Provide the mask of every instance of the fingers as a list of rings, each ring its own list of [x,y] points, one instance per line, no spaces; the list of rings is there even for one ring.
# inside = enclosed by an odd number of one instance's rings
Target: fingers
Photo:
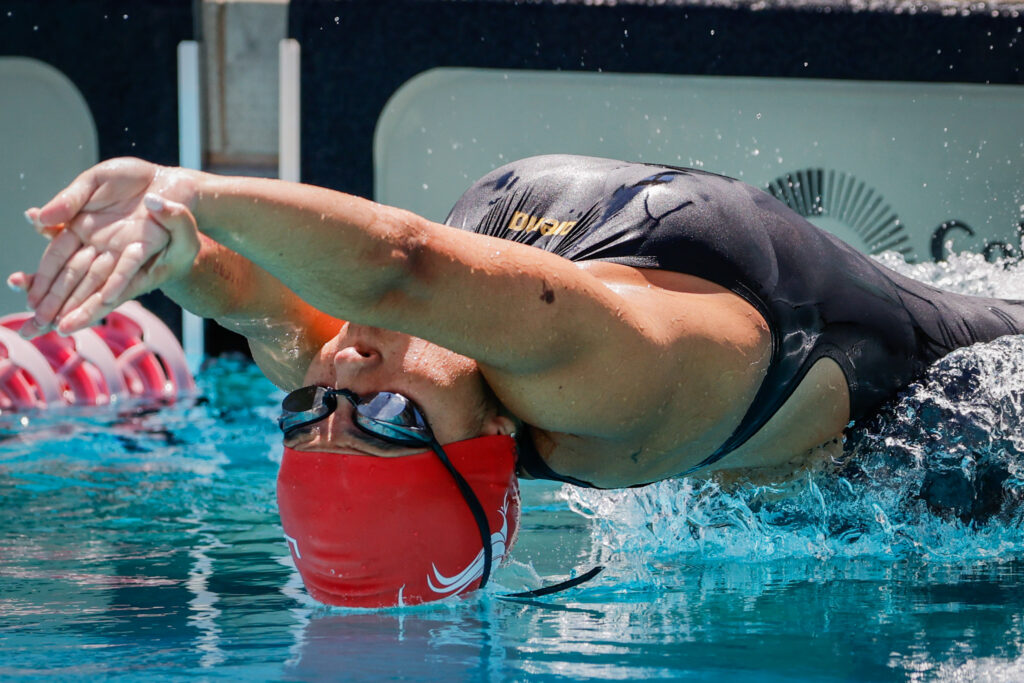
[[[111,252],[105,252],[95,257],[75,289],[66,299],[55,318],[61,322],[85,301],[89,296],[100,290],[112,273],[117,262],[117,257]],[[58,332],[64,332],[63,325],[58,325]]]
[[[27,291],[31,285],[33,275],[18,271],[10,275],[7,280],[8,287],[14,291],[21,292]]]
[[[43,333],[56,326],[59,333],[68,334],[95,323],[113,307],[133,296],[132,287],[139,283],[134,279],[140,272],[149,279],[149,267],[168,243],[167,233],[160,226],[152,225],[150,239],[131,243],[118,254],[113,251],[98,253],[95,247],[78,243],[79,248],[65,259],[58,273],[51,277],[41,270],[33,276],[30,287],[30,305],[35,312],[32,325],[22,328],[27,336]],[[72,240],[62,234],[52,242],[48,250],[53,252],[50,260],[44,255],[47,264],[59,261]],[[47,288],[36,298],[35,291],[43,285]],[[15,284],[23,282],[15,277]]]
[[[124,287],[121,295],[116,300],[106,300],[103,291],[95,292],[90,296],[76,309],[68,316],[62,318],[57,329],[60,334],[69,335],[79,330],[84,329],[94,324],[107,315],[123,302],[141,295],[153,289],[150,274],[144,269],[137,272],[131,280]]]
[[[86,274],[97,257],[95,249],[90,246],[85,246],[73,254],[67,261],[59,274],[55,277],[45,295],[34,308],[35,312],[34,323],[39,329],[44,330],[52,327],[68,296],[73,293]]]
[[[59,333],[68,334],[95,323],[117,305],[190,270],[200,247],[195,219],[185,205],[166,200],[156,194],[145,194],[142,202],[145,209],[114,221],[91,225],[90,221],[102,220],[86,212],[75,216],[57,232],[43,256],[38,272],[30,278],[16,273],[9,282],[13,286],[23,286],[28,292],[29,305],[35,312],[35,317],[23,329],[27,336],[45,332],[55,325]],[[29,220],[46,222],[39,215],[49,207],[25,213]],[[78,181],[64,194],[72,193]]]
[[[80,304],[61,317],[57,330],[61,334],[67,335],[96,323],[120,304],[153,288],[147,267],[155,255],[141,243],[133,243],[124,250],[101,287],[84,296]],[[82,292],[75,292],[78,297],[84,293],[84,287]],[[98,267],[97,272],[101,271],[106,267]]]
[[[197,226],[193,215],[185,205],[167,200],[149,192],[145,196],[143,201],[153,220],[170,234],[170,243],[166,249],[161,252],[154,266],[155,274],[160,280],[166,275],[177,274],[191,267],[200,249]]]
[[[98,181],[95,169],[91,169],[79,175],[68,187],[35,213],[33,219],[40,225],[39,229],[54,228],[69,221],[77,215],[87,203],[98,187]]]
[[[26,291],[31,285],[33,276],[29,274],[20,271],[11,274],[7,279],[7,283],[10,288],[15,291],[22,292]],[[34,323],[32,318],[24,323],[20,329],[20,333],[25,337],[30,338],[38,335],[42,332]]]
[[[172,277],[190,269],[199,250],[199,240],[194,217],[185,205],[170,201],[154,194],[145,194],[143,201],[153,225],[154,234],[148,234],[144,240],[132,243],[125,247],[112,267],[94,262],[95,272],[91,272],[84,277],[80,286],[61,313],[58,332],[68,334],[96,322],[119,304],[153,289]]]
[[[38,216],[40,209],[36,208],[30,208],[23,213],[28,223],[41,235],[47,239],[50,240],[64,228],[63,224],[51,227],[44,227],[39,221]]]
[[[7,283],[10,289],[14,291],[21,292],[28,290],[31,285],[33,276],[20,271],[11,274],[7,279]],[[38,335],[42,332],[34,323],[31,318],[22,325],[19,331],[25,338],[30,338]]]
[[[68,260],[80,247],[81,243],[72,231],[61,231],[50,243],[43,256],[28,293],[28,302],[29,308],[35,310],[49,290],[54,278],[64,267]]]

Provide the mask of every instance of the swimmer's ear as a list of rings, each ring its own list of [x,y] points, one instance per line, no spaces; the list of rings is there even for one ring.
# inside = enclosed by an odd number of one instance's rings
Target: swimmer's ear
[[[495,415],[485,420],[479,436],[504,435],[512,435],[515,431],[516,426],[513,420],[503,415]]]

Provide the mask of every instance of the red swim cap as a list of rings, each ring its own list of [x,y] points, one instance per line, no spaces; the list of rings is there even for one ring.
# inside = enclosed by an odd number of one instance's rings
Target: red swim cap
[[[479,527],[451,475],[433,452],[389,458],[363,455],[297,451],[286,447],[276,486],[282,524],[294,561],[311,596],[321,602],[336,606],[376,608],[418,604],[473,590],[479,586],[484,562]],[[453,466],[469,483],[486,513],[491,533],[493,560],[495,568],[514,543],[520,512],[518,484],[515,472],[516,452],[514,438],[507,436],[483,436],[443,446]]]

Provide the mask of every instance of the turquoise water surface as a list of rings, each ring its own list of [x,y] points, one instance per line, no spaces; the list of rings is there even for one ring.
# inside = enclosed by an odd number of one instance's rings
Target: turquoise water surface
[[[518,546],[487,592],[444,604],[378,612],[329,610],[306,598],[282,538],[273,496],[280,446],[273,420],[281,395],[251,366],[223,359],[200,373],[201,399],[157,408],[3,418],[0,440],[0,678],[246,679],[573,680],[585,679],[804,680],[1021,680],[1024,676],[1024,510],[1017,504],[1024,439],[1024,338],[1008,338],[951,354],[872,422],[851,431],[841,460],[786,486],[747,486],[728,491],[697,481],[677,481],[621,492],[581,491],[548,483],[524,482],[524,516]],[[961,291],[1024,298],[1024,268],[992,265],[964,256],[942,266],[893,264],[905,273]],[[605,573],[579,589],[531,606],[502,602],[495,593],[539,584],[597,563],[608,565]]]

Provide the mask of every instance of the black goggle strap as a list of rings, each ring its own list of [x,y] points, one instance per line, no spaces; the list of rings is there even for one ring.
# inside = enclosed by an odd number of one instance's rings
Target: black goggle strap
[[[479,500],[466,481],[451,463],[436,439],[431,441],[431,447],[453,478],[475,518],[484,547],[484,564],[481,582],[479,588],[483,589],[488,581],[492,566],[492,549],[489,525],[486,515]],[[599,565],[580,575],[564,581],[527,591],[498,595],[498,599],[517,600],[528,600],[567,590],[591,580],[605,568]]]
[[[486,514],[476,495],[466,481],[451,463],[440,444],[435,439],[431,441],[431,448],[439,458],[454,480],[471,511],[477,524],[483,545],[484,561],[482,576],[479,588],[484,588],[490,576],[492,564],[492,553],[491,534]]]
[[[605,568],[599,565],[594,567],[582,575],[557,583],[531,590],[508,594],[501,594],[497,596],[499,599],[510,600],[528,600],[548,595],[572,588],[593,579]]]

